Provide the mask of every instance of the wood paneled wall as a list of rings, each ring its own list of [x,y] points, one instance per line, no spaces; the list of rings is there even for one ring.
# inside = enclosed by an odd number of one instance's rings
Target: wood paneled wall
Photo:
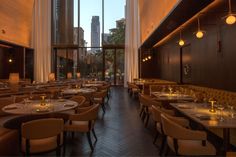
[[[34,0],[0,0],[0,40],[5,41],[19,45],[26,47],[30,47],[31,34],[32,28],[32,17]]]
[[[236,76],[236,24],[232,25],[227,25],[221,17],[225,16],[227,13],[227,0],[219,6],[201,16],[201,21],[202,29],[206,31],[206,33],[203,39],[197,39],[193,34],[197,28],[197,23],[196,21],[183,28],[182,33],[190,54],[189,58],[189,62],[191,66],[191,75],[188,81],[192,84],[221,89],[236,91],[236,82],[235,84]],[[156,57],[154,63],[155,70],[159,78],[167,80],[180,82],[180,53],[181,49],[178,45],[177,42],[179,38],[179,34],[176,34],[170,39],[155,49]],[[150,75],[144,72],[147,71],[148,67],[145,68],[147,69],[143,69],[143,76]],[[233,10],[236,10],[236,4],[233,0]]]
[[[139,10],[141,26],[141,38],[142,44],[146,39],[158,26],[162,20],[166,17],[173,7],[177,4],[179,0],[139,0]]]

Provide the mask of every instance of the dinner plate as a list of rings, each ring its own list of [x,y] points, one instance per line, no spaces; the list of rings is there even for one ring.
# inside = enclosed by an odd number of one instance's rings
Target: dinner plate
[[[15,106],[11,106],[13,107],[7,107],[3,109],[5,110],[13,110],[18,108]]]
[[[184,109],[192,109],[193,107],[186,104],[181,104],[177,105],[179,107],[177,108]]]
[[[65,104],[64,107],[73,107],[75,105],[73,104]]]

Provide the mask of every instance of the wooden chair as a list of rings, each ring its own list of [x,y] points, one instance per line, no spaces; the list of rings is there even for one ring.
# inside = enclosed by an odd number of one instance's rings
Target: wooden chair
[[[151,97],[149,95],[139,94],[140,108],[140,115],[142,119],[145,123],[145,127],[147,127],[151,113],[151,109],[152,105],[161,107],[161,103],[156,101]]]
[[[69,132],[82,132],[87,134],[88,141],[91,149],[92,150],[94,149],[92,144],[90,132],[92,131],[93,134],[97,142],[97,139],[94,128],[95,122],[97,118],[98,114],[99,106],[99,104],[94,104],[96,105],[88,106],[90,107],[80,108],[78,110],[78,114],[73,114],[69,115],[69,121],[64,127],[64,131]]]
[[[154,120],[157,132],[153,142],[155,144],[157,139],[159,135],[163,135],[162,136],[164,135],[161,124],[161,114],[167,114],[173,116],[175,115],[175,112],[172,110],[161,108],[157,106],[152,105],[151,111],[152,113],[152,119]],[[161,146],[162,148],[164,147],[162,142]],[[180,119],[179,116],[178,119]],[[188,124],[187,122],[186,126]]]
[[[21,136],[22,152],[27,155],[31,154],[35,154],[55,150],[57,150],[57,155],[61,154],[60,153],[60,147],[63,143],[63,126],[64,124],[62,119],[49,118],[47,119],[42,119],[30,121],[22,124],[21,129]]]
[[[196,155],[200,156],[207,155],[216,155],[216,150],[214,146],[209,142],[207,140],[207,136],[206,132],[188,129],[175,122],[175,120],[169,116],[165,114],[161,114],[161,121],[164,133],[167,137],[167,141],[168,147],[169,148],[177,155],[181,155],[188,156]]]
[[[105,106],[105,98],[107,94],[107,91],[99,91],[101,92],[96,92],[92,94],[92,99],[91,100],[93,104],[100,104],[102,108],[104,114],[106,109]]]
[[[85,107],[87,106],[84,106],[84,104],[86,100],[87,99],[83,96],[74,96],[71,98],[69,99],[75,101],[78,103],[78,107],[74,109],[74,113],[77,113],[78,112],[78,108]]]

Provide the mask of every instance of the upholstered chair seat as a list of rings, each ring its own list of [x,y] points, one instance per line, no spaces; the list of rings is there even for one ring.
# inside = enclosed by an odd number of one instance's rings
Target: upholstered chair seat
[[[178,154],[187,155],[195,155],[199,156],[204,155],[214,155],[216,154],[216,150],[215,147],[209,142],[207,140],[205,145],[202,145],[202,141],[200,140],[195,140],[197,141],[191,140],[178,140],[178,145],[179,149],[178,150]],[[167,137],[167,142],[171,150],[175,150],[173,140],[174,142],[173,138],[169,137]]]
[[[93,134],[97,142],[97,138],[94,129],[95,122],[97,118],[98,114],[98,112],[100,104],[94,104],[94,105],[87,107],[82,108],[78,108],[78,112],[77,114],[73,114],[69,115],[69,122],[64,125],[64,131],[66,132],[70,132],[74,133],[75,132],[79,132],[86,133],[87,135],[87,136],[91,150],[93,150],[93,145],[91,139],[90,132],[92,131]]]
[[[22,152],[26,154],[30,154],[46,152],[50,150],[59,149],[63,142],[63,130],[64,122],[62,119],[50,118],[45,118],[47,119],[43,119],[33,120],[22,124],[21,129]]]
[[[189,129],[179,124],[170,116],[165,114],[161,114],[161,121],[163,129],[164,134],[167,136],[167,143],[169,148],[178,155],[205,155],[216,155],[216,150],[213,145],[209,142],[207,140],[207,136],[206,132],[202,131],[194,130]]]

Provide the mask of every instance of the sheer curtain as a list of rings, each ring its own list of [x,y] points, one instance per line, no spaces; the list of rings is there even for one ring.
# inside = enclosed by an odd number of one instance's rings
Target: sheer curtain
[[[127,81],[129,81],[129,82],[133,80],[133,78],[138,78],[138,50],[140,43],[140,30],[139,21],[138,4],[138,0],[126,0],[126,25],[125,44],[125,72],[124,85],[127,86]]]
[[[35,73],[34,74],[35,80],[40,82],[44,82],[48,80],[48,76],[51,71],[51,0],[35,0],[34,4],[33,19],[32,45],[34,49],[35,53],[34,54],[34,69]]]

